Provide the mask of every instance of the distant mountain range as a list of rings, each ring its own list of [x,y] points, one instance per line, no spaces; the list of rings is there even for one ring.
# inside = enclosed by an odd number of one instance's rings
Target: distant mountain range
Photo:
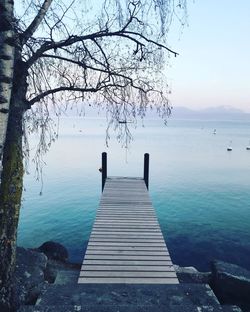
[[[207,119],[212,120],[210,119],[219,120],[229,120],[242,119],[247,120],[247,118],[250,122],[250,114],[243,111],[239,109],[229,106],[219,106],[217,107],[211,107],[199,110],[194,110],[184,107],[174,107],[172,110],[172,116],[173,118],[194,119]]]
[[[191,119],[214,120],[250,120],[250,113],[246,113],[239,109],[229,106],[225,106],[211,107],[199,110],[195,110],[184,107],[173,106],[171,118],[180,119]],[[94,107],[90,107],[86,105],[84,111],[86,117],[100,117],[105,118],[106,114],[105,109],[99,110]],[[158,117],[157,111],[149,109],[146,113],[146,118],[153,119]],[[76,111],[76,109],[70,110],[70,109],[66,111],[65,117],[70,117],[79,116],[79,112]]]

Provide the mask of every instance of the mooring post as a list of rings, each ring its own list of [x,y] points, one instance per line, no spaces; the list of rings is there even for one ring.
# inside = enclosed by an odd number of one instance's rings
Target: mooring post
[[[147,188],[148,190],[149,178],[149,155],[150,154],[146,153],[144,155],[144,180]]]
[[[102,154],[102,193],[103,191],[106,180],[107,176],[107,154],[108,153],[104,152]]]

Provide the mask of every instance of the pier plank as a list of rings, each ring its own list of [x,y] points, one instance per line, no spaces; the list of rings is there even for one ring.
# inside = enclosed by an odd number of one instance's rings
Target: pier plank
[[[165,261],[157,260],[151,261],[153,260],[95,260],[97,259],[91,260],[87,260],[85,259],[83,263],[82,270],[86,269],[85,268],[85,265],[97,265],[101,266],[106,265],[111,265],[115,266],[119,265],[126,266],[136,266],[134,267],[146,265],[154,266],[173,265],[171,261],[172,260]]]
[[[177,277],[171,278],[140,278],[132,277],[130,278],[126,277],[122,278],[118,278],[98,277],[79,277],[78,282],[78,283],[83,284],[87,283],[88,284],[95,283],[93,284],[101,283],[105,284],[108,283],[116,284],[114,283],[123,284],[175,284],[179,283],[176,281],[178,281]]]
[[[84,266],[82,266],[82,271],[129,271],[129,272],[133,271],[148,272],[155,272],[153,271],[160,272],[175,272],[174,267],[171,265],[162,265],[157,266],[153,265],[90,265],[84,264]]]
[[[107,239],[103,238],[105,239],[92,239],[91,242],[88,243],[88,246],[106,246],[104,245],[111,246],[148,246],[152,247],[157,246],[164,246],[165,248],[165,244],[164,240],[157,240],[143,239],[145,240],[139,239],[128,240],[126,239],[112,239],[114,240]]]
[[[161,247],[145,246],[129,246],[131,245],[127,246],[97,246],[89,245],[88,247],[88,251],[93,250],[123,250],[130,251],[128,250],[135,251],[166,251],[166,250],[165,246]]]
[[[176,277],[176,273],[175,272],[171,272],[165,271],[161,272],[153,271],[155,272],[145,271],[122,271],[124,270],[118,271],[85,271],[85,270],[80,272],[80,277],[108,277],[106,278],[114,277],[118,278],[119,277],[131,277],[140,278],[138,277],[146,278],[150,278],[148,277],[154,278],[158,277],[159,278],[172,278]]]

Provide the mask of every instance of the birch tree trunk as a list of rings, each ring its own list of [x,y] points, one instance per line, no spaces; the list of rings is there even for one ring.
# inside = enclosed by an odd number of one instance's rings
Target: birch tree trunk
[[[15,269],[16,253],[16,238],[19,215],[22,194],[23,182],[22,142],[22,119],[23,113],[21,109],[17,108],[11,108],[10,112],[6,138],[3,156],[3,169],[0,188],[0,311],[11,311],[15,305],[14,298],[14,293],[13,274]]]
[[[13,80],[16,46],[14,29],[13,0],[0,0],[0,179],[0,268],[0,311],[9,311],[13,310],[13,286],[12,279],[15,266],[16,233],[21,200],[22,188],[23,167],[22,160],[22,120],[23,110],[12,105],[17,100],[13,95]]]
[[[14,20],[13,13],[13,6],[14,4],[12,0],[0,0],[0,176],[1,174],[1,165],[3,149],[6,135],[9,108],[10,104],[12,87],[13,70],[14,60],[14,37],[13,24]]]

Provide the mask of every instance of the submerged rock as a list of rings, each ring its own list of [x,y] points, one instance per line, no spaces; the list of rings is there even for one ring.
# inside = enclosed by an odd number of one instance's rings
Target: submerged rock
[[[66,262],[68,259],[68,252],[66,248],[62,245],[59,243],[52,241],[48,241],[44,243],[39,247],[38,246],[38,250],[44,253],[49,259],[58,260],[64,262]]]

